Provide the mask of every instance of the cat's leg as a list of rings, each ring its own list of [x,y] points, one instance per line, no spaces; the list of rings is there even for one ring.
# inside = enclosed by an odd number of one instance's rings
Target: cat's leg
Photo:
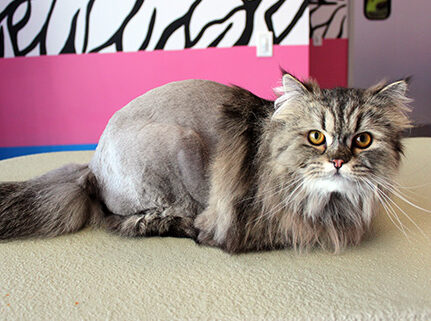
[[[177,209],[169,208],[153,208],[136,214],[124,216],[124,215],[109,214],[104,217],[102,224],[107,230],[118,235],[130,237],[149,236],[163,236],[182,237],[195,238],[197,234],[196,230],[193,225],[194,218],[187,216],[181,216]]]

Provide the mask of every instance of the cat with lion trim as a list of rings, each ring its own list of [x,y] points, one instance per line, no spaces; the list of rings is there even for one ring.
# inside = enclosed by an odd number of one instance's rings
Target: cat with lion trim
[[[218,247],[230,253],[290,248],[303,249],[321,247],[337,252],[349,245],[358,244],[378,211],[380,193],[386,193],[399,166],[403,149],[401,138],[403,131],[411,126],[408,116],[407,80],[379,84],[367,89],[340,88],[322,89],[313,81],[304,82],[287,73],[283,76],[281,88],[275,88],[278,98],[274,101],[265,100],[241,88],[204,80],[189,80],[174,82],[152,90],[137,98],[113,115],[101,137],[93,158],[88,165],[70,164],[28,181],[0,183],[0,239],[5,240],[30,237],[49,237],[77,231],[86,226],[102,227],[110,232],[130,237],[147,236],[169,236],[193,238],[199,244]]]

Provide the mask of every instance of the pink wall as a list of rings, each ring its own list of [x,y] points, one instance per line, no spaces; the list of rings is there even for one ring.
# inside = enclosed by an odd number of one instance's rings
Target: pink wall
[[[175,51],[162,51],[102,54],[66,55],[0,59],[0,147],[40,145],[83,144],[96,143],[110,116],[129,101],[150,89],[172,81],[194,78],[208,79],[227,84],[231,83],[244,87],[265,98],[273,98],[272,88],[279,85],[281,67],[303,79],[309,77],[309,50],[306,46],[274,46],[274,56],[270,58],[256,58],[256,48],[246,46],[223,48],[194,49]]]
[[[348,82],[348,39],[322,39],[323,42],[321,46],[314,46],[310,40],[310,51],[309,55],[310,61],[310,76],[318,81],[319,85],[325,88],[346,87]]]

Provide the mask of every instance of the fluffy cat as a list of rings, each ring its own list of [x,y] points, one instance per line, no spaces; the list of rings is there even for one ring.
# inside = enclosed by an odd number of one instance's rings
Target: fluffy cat
[[[301,248],[320,246],[336,251],[361,240],[378,208],[377,182],[391,180],[399,165],[402,152],[401,134],[411,124],[407,116],[406,80],[378,85],[368,89],[320,89],[314,82],[302,82],[293,76],[285,73],[282,87],[277,89],[279,97],[275,102],[262,99],[243,89],[203,80],[190,80],[172,83],[152,90],[137,98],[113,115],[102,135],[93,158],[88,165],[68,165],[26,182],[0,183],[0,240],[37,236],[53,236],[76,231],[87,225],[101,226],[112,232],[127,236],[173,236],[194,238],[198,243],[218,247],[230,253],[275,249],[288,247]]]

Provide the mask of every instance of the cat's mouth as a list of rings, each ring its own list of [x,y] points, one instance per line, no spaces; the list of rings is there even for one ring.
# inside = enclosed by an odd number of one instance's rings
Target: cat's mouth
[[[349,175],[338,170],[334,170],[333,172],[328,175],[328,179],[330,179],[341,184],[348,184],[352,183],[352,179]]]
[[[329,172],[328,172],[327,176],[328,178],[332,178],[336,180],[339,179],[347,180],[351,180],[351,179],[348,174],[346,174],[344,170],[342,173],[342,169],[334,169]]]

